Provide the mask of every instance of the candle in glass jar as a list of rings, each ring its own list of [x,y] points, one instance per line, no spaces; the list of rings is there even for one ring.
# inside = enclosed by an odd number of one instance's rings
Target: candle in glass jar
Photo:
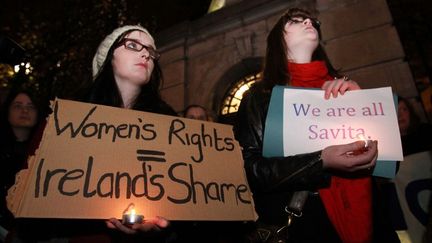
[[[136,213],[135,209],[131,209],[129,213],[127,213],[123,214],[122,223],[126,225],[131,225],[137,223],[137,224],[142,223],[144,216],[142,215],[136,214]]]

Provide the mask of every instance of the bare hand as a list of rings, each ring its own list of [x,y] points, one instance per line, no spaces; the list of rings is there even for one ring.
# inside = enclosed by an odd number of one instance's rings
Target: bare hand
[[[121,231],[127,234],[135,234],[139,232],[160,231],[165,228],[169,227],[169,221],[164,218],[160,217],[156,217],[156,218],[145,219],[142,223],[139,224],[137,223],[130,226],[127,226],[121,223],[118,219],[112,218],[107,221],[106,222],[107,227],[112,229],[116,229]]]
[[[368,148],[365,152],[355,155],[350,154],[354,151],[357,151],[363,149],[366,142],[362,141],[357,141],[349,144],[337,145],[327,147],[322,151],[321,156],[323,163],[324,168],[337,170],[347,172],[353,172],[361,170],[370,169],[375,166],[377,157],[378,157],[377,141],[370,141]]]
[[[327,81],[326,80],[321,88],[323,90],[325,90],[325,99],[330,99],[331,95],[335,98],[337,97],[339,92],[342,96],[348,90],[357,90],[361,89],[359,85],[354,81],[349,79],[349,78],[345,76],[342,78]]]

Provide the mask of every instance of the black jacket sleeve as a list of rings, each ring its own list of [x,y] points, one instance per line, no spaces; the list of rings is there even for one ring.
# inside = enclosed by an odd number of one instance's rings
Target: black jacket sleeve
[[[301,190],[316,190],[318,187],[326,185],[329,181],[329,175],[324,172],[322,161],[320,157],[321,151],[285,157],[276,157],[266,158],[262,156],[263,142],[263,138],[265,130],[265,122],[267,114],[270,97],[270,92],[254,87],[243,98],[237,116],[237,122],[235,126],[235,135],[242,147],[242,151],[245,162],[245,168],[249,183],[253,192],[265,193],[269,193],[281,191],[287,192]]]

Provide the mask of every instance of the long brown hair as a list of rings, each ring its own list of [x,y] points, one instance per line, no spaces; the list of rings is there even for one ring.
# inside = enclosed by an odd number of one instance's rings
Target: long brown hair
[[[287,80],[290,80],[290,75],[287,68],[288,63],[287,58],[287,47],[284,38],[284,28],[287,22],[294,17],[299,16],[309,18],[313,18],[309,11],[297,8],[291,8],[284,13],[279,19],[271,30],[267,38],[266,56],[264,61],[263,80],[264,83],[267,88],[271,88],[275,85],[285,85]],[[337,72],[333,67],[320,43],[312,55],[312,61],[321,60],[325,62],[330,75],[335,76],[339,76]],[[319,26],[313,26],[318,30],[319,38],[321,41],[321,32]]]

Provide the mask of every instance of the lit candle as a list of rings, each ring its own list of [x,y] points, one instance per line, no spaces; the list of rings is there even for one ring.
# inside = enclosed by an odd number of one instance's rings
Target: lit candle
[[[364,141],[365,143],[364,147],[366,151],[367,149],[369,144],[369,140],[367,140],[363,134],[360,134],[358,137],[359,139]]]
[[[354,151],[351,151],[347,153],[346,154],[351,156],[356,155],[362,154],[363,153],[367,151],[368,151],[369,147],[368,149],[369,144],[369,140],[368,140],[364,137],[365,136],[361,134],[356,137],[360,140],[363,140],[365,143],[364,147]]]
[[[136,223],[139,224],[143,222],[144,216],[142,215],[136,214],[136,212],[134,208],[132,208],[129,213],[127,213],[123,214],[122,223],[126,225],[131,225]]]

